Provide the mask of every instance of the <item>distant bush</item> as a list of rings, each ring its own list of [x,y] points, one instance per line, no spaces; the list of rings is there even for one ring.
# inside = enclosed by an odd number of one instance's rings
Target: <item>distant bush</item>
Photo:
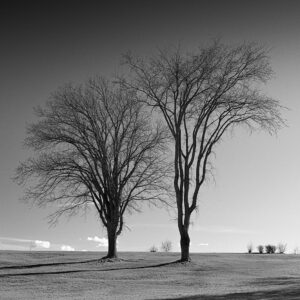
[[[150,252],[157,252],[158,250],[158,248],[154,245],[150,248]]]
[[[172,245],[171,241],[167,240],[163,242],[162,242],[161,246],[161,250],[165,252],[167,252],[171,251],[172,247]]]
[[[286,250],[287,244],[279,243],[277,247],[278,251],[280,254],[284,254]]]
[[[263,254],[264,252],[264,247],[262,245],[258,245],[260,246],[257,246],[257,249],[260,254]]]
[[[250,242],[247,246],[247,250],[249,254],[251,254],[253,250],[253,244],[251,243]]]
[[[296,246],[293,251],[293,254],[299,254],[299,248]]]
[[[266,245],[265,248],[265,252],[268,254],[274,254],[276,251],[276,246],[274,245]]]

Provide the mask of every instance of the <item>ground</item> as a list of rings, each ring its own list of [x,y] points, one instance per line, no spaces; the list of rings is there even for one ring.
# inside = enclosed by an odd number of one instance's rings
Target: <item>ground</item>
[[[188,264],[172,263],[179,258],[179,253],[120,253],[121,261],[109,262],[102,262],[98,260],[105,253],[93,252],[28,252],[0,251],[0,299],[114,299],[118,300],[151,299],[201,299],[205,300],[264,299],[300,299],[300,255],[284,255],[276,254],[272,255],[246,254],[191,254],[192,262]]]

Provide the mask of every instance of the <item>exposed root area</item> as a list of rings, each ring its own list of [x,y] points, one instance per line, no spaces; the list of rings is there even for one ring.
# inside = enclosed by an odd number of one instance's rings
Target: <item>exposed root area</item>
[[[97,261],[101,263],[107,263],[105,262],[111,263],[124,261],[123,259],[116,257],[103,257]]]
[[[176,261],[175,263],[188,266],[189,265],[193,264],[192,263],[191,259],[190,258],[187,260],[181,260],[181,259]]]

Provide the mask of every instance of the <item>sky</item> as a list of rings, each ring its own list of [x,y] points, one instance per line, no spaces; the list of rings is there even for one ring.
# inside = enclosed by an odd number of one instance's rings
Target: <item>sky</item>
[[[214,179],[207,182],[200,193],[198,210],[194,214],[190,231],[192,252],[245,252],[248,244],[259,245],[287,243],[289,252],[300,246],[300,106],[299,95],[300,51],[300,1],[230,1],[148,1],[105,1],[47,1],[2,1],[0,5],[0,216],[0,249],[25,250],[105,251],[107,247],[106,233],[94,211],[68,219],[61,219],[55,227],[49,227],[47,217],[54,207],[38,208],[19,200],[25,190],[11,180],[18,164],[29,156],[29,152],[23,146],[23,141],[26,136],[26,126],[36,120],[32,108],[44,104],[57,88],[69,82],[80,83],[97,74],[110,77],[118,71],[122,53],[129,51],[142,56],[150,56],[159,48],[180,44],[183,49],[194,50],[216,38],[221,38],[224,43],[256,42],[271,48],[270,57],[275,76],[264,88],[264,92],[289,109],[282,111],[288,125],[275,136],[260,132],[250,134],[243,130],[238,130],[231,136],[227,136],[216,150]],[[126,216],[126,227],[118,240],[118,250],[123,251],[148,251],[153,244],[159,248],[162,241],[171,240],[174,251],[179,251],[179,238],[175,211],[146,206],[143,212]]]

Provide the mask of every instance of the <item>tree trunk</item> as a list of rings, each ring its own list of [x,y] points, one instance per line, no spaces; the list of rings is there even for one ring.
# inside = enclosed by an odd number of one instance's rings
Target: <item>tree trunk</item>
[[[117,246],[116,248],[117,242],[117,236],[116,229],[118,229],[114,226],[109,226],[107,227],[108,241],[108,252],[106,258],[117,258]]]
[[[190,260],[189,250],[190,244],[190,238],[188,232],[188,231],[183,228],[184,229],[180,230],[181,240],[180,238],[181,252],[181,257],[180,261],[183,262],[189,262]]]

